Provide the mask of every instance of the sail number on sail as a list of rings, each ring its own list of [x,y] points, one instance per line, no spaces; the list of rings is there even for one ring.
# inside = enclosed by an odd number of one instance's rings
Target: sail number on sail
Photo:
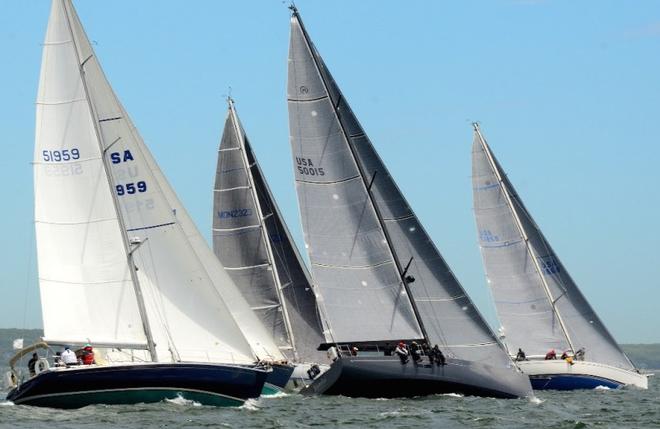
[[[80,153],[78,148],[69,149],[57,150],[43,150],[42,152],[43,160],[46,162],[60,162],[74,160],[78,160],[80,157]]]
[[[139,181],[137,182],[133,182],[122,184],[118,184],[115,186],[116,192],[118,196],[129,195],[137,193],[142,193],[147,191],[147,183],[144,181]],[[134,158],[129,149],[122,152],[112,152],[110,155],[110,159],[113,164],[118,164],[130,161],[134,161]]]
[[[302,174],[312,176],[324,176],[325,174],[323,167],[315,167],[311,159],[307,158],[302,158],[296,157],[297,168],[299,173]]]

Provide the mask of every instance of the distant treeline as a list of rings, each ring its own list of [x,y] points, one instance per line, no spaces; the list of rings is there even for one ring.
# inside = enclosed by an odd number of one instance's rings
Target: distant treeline
[[[623,344],[622,347],[637,367],[644,369],[660,369],[660,344]],[[26,330],[18,329],[0,329],[0,356],[2,356],[2,362],[0,362],[0,366],[3,366],[13,354],[12,345],[13,340],[17,338],[23,338],[25,346],[36,341],[43,335],[42,330],[38,329],[30,329]]]

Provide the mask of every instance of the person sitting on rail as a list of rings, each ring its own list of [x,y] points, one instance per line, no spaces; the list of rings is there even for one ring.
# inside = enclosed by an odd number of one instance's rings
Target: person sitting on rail
[[[94,353],[92,346],[90,344],[86,344],[84,348],[83,349],[81,356],[82,362],[84,365],[90,365],[95,364],[95,360]]]
[[[444,355],[437,344],[436,344],[431,351],[431,353],[433,356],[435,361],[438,366],[442,366],[446,365],[446,359]]]
[[[422,358],[421,359],[420,349],[418,345],[414,340],[411,344],[410,350],[410,354],[413,360],[413,364],[417,364],[420,362]]]
[[[527,360],[525,352],[520,348],[519,347],[516,357],[515,361],[523,361]]]
[[[70,366],[77,365],[79,364],[78,359],[75,353],[71,350],[69,346],[66,346],[64,351],[63,351],[61,355],[62,361],[67,367]]]
[[[409,352],[404,342],[400,341],[394,352],[400,359],[402,364],[406,364],[408,361]]]
[[[545,356],[545,360],[555,360],[557,359],[556,352],[554,349],[551,349]]]

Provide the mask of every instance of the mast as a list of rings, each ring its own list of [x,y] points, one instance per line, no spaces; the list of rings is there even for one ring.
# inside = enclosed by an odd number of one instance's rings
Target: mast
[[[92,122],[101,153],[103,169],[105,173],[120,229],[120,233],[127,258],[127,262],[136,297],[139,312],[143,328],[147,341],[148,350],[152,361],[158,361],[156,347],[147,314],[144,299],[137,274],[137,270],[134,261],[133,254],[143,242],[130,242],[127,236],[125,224],[117,196],[113,184],[113,180],[106,155],[107,150],[120,140],[118,139],[106,146],[99,125],[99,119],[91,100],[86,80],[84,68],[85,63],[95,55],[93,51],[87,59],[86,57],[82,62],[78,50],[78,45],[72,28],[70,15],[67,6],[68,0],[60,0],[66,16],[67,25],[73,44],[86,101],[92,117]]]
[[[379,208],[374,199],[371,188],[376,177],[378,170],[374,171],[369,183],[367,183],[364,169],[359,160],[343,122],[340,118],[337,109],[337,104],[331,97],[329,88],[325,78],[321,72],[321,68],[319,64],[305,27],[296,7],[293,3],[289,8],[300,25],[304,36],[305,43],[310,52],[315,65],[332,106],[332,110],[336,117],[353,159],[358,169],[363,184],[370,202],[374,209],[379,224],[384,234],[386,243],[413,311],[425,341],[430,344],[429,338],[420,314],[406,278],[406,272],[412,261],[412,257],[405,270],[403,269],[394,249],[392,245],[390,236]]]
[[[252,194],[258,214],[258,218],[260,223],[262,238],[264,242],[269,260],[275,284],[276,293],[282,310],[285,326],[294,355],[294,359],[298,361],[298,354],[295,344],[295,340],[286,304],[283,296],[281,284],[276,262],[275,264],[274,254],[265,223],[261,206],[252,175],[251,170],[245,147],[245,143],[244,136],[240,129],[238,119],[234,105],[234,100],[229,96],[227,100],[234,127],[234,131],[238,139],[242,153],[242,157],[246,170],[247,181]]]
[[[558,320],[563,333],[570,347],[574,352],[574,347],[563,320],[555,304],[561,295],[556,299],[554,299],[540,266],[534,250],[530,244],[528,237],[516,210],[509,192],[503,181],[502,177],[488,146],[484,138],[481,133],[478,123],[474,122],[473,127],[478,136],[489,163],[494,172],[507,203],[513,215],[514,220],[532,260],[535,268],[542,282],[545,293]]]

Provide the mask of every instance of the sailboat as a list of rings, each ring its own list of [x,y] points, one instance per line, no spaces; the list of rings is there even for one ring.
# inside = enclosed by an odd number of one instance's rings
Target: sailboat
[[[331,341],[320,346],[338,355],[331,368],[303,390],[302,394],[327,394],[357,397],[402,397],[441,393],[451,393],[508,398],[526,396],[532,393],[529,380],[517,369],[451,271],[410,207],[360,125],[311,40],[296,8],[292,6],[288,77],[288,100],[292,154],[305,244],[320,302],[324,309]],[[425,356],[419,363],[405,362],[388,352],[400,341],[440,346],[446,358],[446,365],[431,364]]]
[[[33,377],[24,377],[11,360],[10,381],[15,385],[6,398],[17,404],[65,408],[73,408],[94,404],[119,404],[160,401],[178,396],[209,405],[238,405],[260,395],[269,371],[259,361],[268,361],[269,336],[190,219],[108,83],[70,0],[53,0],[44,46],[36,112],[36,131],[34,164],[35,222],[40,291],[44,329],[44,340],[17,353],[17,358],[32,350],[51,352],[57,347],[79,348],[88,345],[96,349],[94,365],[54,366],[42,355]]]
[[[626,385],[648,388],[647,376],[639,372],[614,339],[572,279],[528,211],[498,162],[482,134],[479,126],[475,122],[472,158],[474,207],[480,246],[489,286],[493,294],[497,311],[502,327],[503,341],[512,355],[517,355],[518,348],[523,352],[517,364],[530,378],[534,389],[548,389],[569,390],[602,386],[614,388]],[[558,352],[564,354],[564,359],[550,359]]]
[[[296,363],[289,387],[294,390],[307,384],[324,368],[325,354],[316,350],[317,346],[325,341],[321,319],[317,310],[316,299],[310,277],[262,172],[237,114],[233,99],[228,98],[228,111],[219,149],[214,192],[213,238],[214,252],[275,341],[282,355],[281,359]],[[287,369],[287,365],[273,365],[273,373],[265,384],[278,391],[287,386],[288,377],[281,376],[278,380],[271,380],[278,373]]]

